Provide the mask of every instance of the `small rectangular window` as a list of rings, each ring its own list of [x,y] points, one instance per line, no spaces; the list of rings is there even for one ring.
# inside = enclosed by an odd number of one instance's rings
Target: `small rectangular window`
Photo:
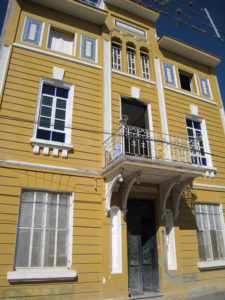
[[[22,41],[27,43],[40,46],[41,42],[41,38],[43,29],[43,22],[39,20],[34,19],[29,17],[26,17],[25,20],[22,37]]]
[[[135,53],[135,49],[131,47],[128,46],[127,49],[127,72],[134,75],[136,74],[136,68]]]
[[[94,38],[88,36],[82,35],[81,44],[81,58],[89,60],[95,62],[97,61],[97,40]]]
[[[211,98],[210,88],[208,79],[204,77],[200,76],[199,77],[200,84],[201,90],[201,92],[204,97]]]
[[[71,259],[69,256],[71,244],[70,245],[71,219],[71,211],[72,207],[71,194],[69,193],[52,192],[40,190],[33,190],[23,189],[21,197],[19,219],[17,233],[17,238],[15,260],[15,268],[48,268],[67,267],[70,265]]]
[[[193,74],[186,72],[182,70],[178,70],[179,74],[180,83],[181,89],[191,92],[194,92],[193,78]]]
[[[209,204],[195,203],[195,211],[197,227],[198,235],[198,243],[200,260],[204,261],[225,260],[225,249],[224,230],[224,226],[223,215],[221,207],[219,204]]]
[[[175,76],[174,71],[174,67],[172,65],[165,63],[163,63],[164,79],[165,83],[168,84],[173,85],[171,86],[176,86]]]
[[[112,68],[119,70],[121,70],[121,44],[117,42],[112,42]]]
[[[57,28],[51,27],[49,33],[47,48],[52,50],[60,52],[71,55],[74,53],[74,33],[67,32],[61,31]]]
[[[151,78],[150,77],[149,66],[149,58],[148,53],[142,52],[140,53],[141,57],[141,62],[142,72],[142,76],[147,79]]]

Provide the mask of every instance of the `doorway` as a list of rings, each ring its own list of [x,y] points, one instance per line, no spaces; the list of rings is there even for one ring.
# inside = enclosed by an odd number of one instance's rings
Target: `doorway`
[[[157,249],[156,230],[155,222],[154,201],[135,199],[128,199],[127,226],[128,257],[128,284],[129,290],[132,296],[137,295],[141,295],[155,292],[159,292],[159,284],[158,261]]]

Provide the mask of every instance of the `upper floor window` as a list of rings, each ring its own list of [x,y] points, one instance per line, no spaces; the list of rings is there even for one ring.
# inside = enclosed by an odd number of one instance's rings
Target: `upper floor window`
[[[193,74],[187,72],[179,69],[178,71],[179,75],[181,89],[192,92],[194,92]]]
[[[207,78],[200,76],[199,75],[199,79],[201,90],[202,95],[208,98],[211,98],[211,94],[210,89],[209,80]]]
[[[206,261],[225,260],[225,231],[223,215],[222,209],[221,205],[217,204],[195,203],[195,209],[196,219],[198,234],[198,244],[200,260],[202,261]]]
[[[206,166],[207,162],[205,150],[203,139],[203,131],[201,121],[196,119],[186,118],[186,122],[188,137],[191,154],[191,162],[194,164],[202,165]]]
[[[136,65],[135,56],[136,52],[134,46],[129,44],[128,44],[126,49],[127,53],[127,72],[134,75],[136,74]]]
[[[52,50],[60,52],[71,55],[74,54],[74,33],[66,32],[63,31],[58,28],[51,27],[49,33],[47,48]]]
[[[94,38],[84,35],[82,35],[81,40],[81,58],[89,60],[95,62],[97,61],[97,40]]]
[[[122,69],[121,54],[122,46],[121,48],[121,43],[118,41],[114,41],[116,40],[112,41],[112,68],[120,70]]]
[[[168,64],[163,62],[163,68],[164,76],[164,80],[166,84],[169,84],[173,86],[176,86],[175,73],[175,71],[173,65]]]
[[[43,22],[39,20],[34,19],[29,17],[26,17],[25,19],[23,31],[22,36],[22,41],[31,44],[40,46],[41,42],[43,27]]]
[[[147,51],[144,51],[144,49],[141,49],[140,55],[141,59],[141,63],[142,75],[144,78],[148,79],[150,78],[149,65],[149,56]]]
[[[37,112],[37,124],[35,124],[34,132],[35,138],[52,142],[70,143],[71,135],[72,112],[73,92],[73,86],[65,83],[45,78],[41,78],[40,87],[38,103]]]

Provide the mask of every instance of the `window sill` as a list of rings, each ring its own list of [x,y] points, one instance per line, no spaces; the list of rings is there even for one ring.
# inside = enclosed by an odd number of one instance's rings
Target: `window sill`
[[[214,269],[225,268],[225,260],[218,260],[214,261],[203,261],[198,263],[198,266],[200,270]]]
[[[25,269],[21,269],[14,271],[8,272],[7,275],[7,279],[10,283],[23,282],[38,282],[57,281],[61,281],[74,280],[77,276],[77,272],[73,270],[69,270],[65,268],[59,268],[55,269],[35,269],[29,270]]]
[[[67,158],[68,156],[68,151],[72,149],[74,145],[70,144],[58,142],[55,142],[44,140],[33,138],[31,138],[30,141],[33,146],[33,153],[35,154],[39,154],[40,152],[40,148],[43,148],[43,155],[49,156],[49,150],[52,149],[53,149],[53,153],[51,154],[55,157],[58,157],[59,155],[59,150],[63,151],[62,152],[62,156],[63,158]]]

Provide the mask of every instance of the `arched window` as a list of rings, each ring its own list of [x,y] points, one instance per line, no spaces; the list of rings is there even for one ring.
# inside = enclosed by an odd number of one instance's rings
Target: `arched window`
[[[149,57],[148,50],[145,48],[141,48],[140,50],[141,66],[142,72],[142,76],[147,79],[151,78],[150,77],[149,64]]]
[[[112,68],[119,70],[123,69],[122,68],[121,53],[122,48],[121,43],[121,41],[119,39],[115,38],[112,41]]]
[[[127,43],[126,52],[127,50],[127,72],[134,75],[136,74],[136,65],[135,54],[136,56],[135,46],[131,43]]]
[[[122,253],[121,234],[121,212],[119,208],[115,206],[113,206],[110,211],[110,219],[111,239],[111,273],[121,273],[122,271]]]

